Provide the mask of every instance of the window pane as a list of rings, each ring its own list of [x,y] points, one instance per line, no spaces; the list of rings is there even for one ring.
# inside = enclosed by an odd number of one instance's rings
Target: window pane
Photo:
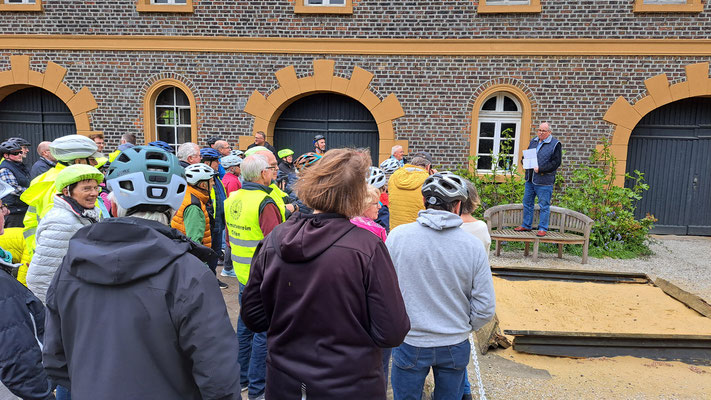
[[[493,152],[493,140],[487,139],[480,139],[479,141],[478,154],[492,154]]]
[[[177,4],[186,4],[186,0],[174,0],[174,3]]]
[[[481,124],[480,122],[480,130],[479,137],[488,137],[493,138],[494,136],[495,127],[495,123],[482,122]]]
[[[173,143],[175,139],[175,132],[173,127],[158,127],[158,133],[157,131],[158,140],[160,140],[164,141],[168,143]]]
[[[500,145],[499,154],[507,154],[512,155],[514,152],[515,141],[513,140],[501,140]]]
[[[153,4],[167,4],[170,2],[167,0],[152,0]]]
[[[156,101],[156,105],[173,105],[173,88],[167,88],[160,93]]]
[[[491,169],[492,161],[492,157],[490,156],[481,156],[478,158],[477,167],[479,169],[487,170]]]
[[[312,5],[321,5],[323,3],[322,0],[306,0],[307,4]]]
[[[176,93],[176,105],[190,106],[189,100],[183,91],[177,88],[174,88]]]
[[[511,169],[512,163],[513,158],[508,156],[502,156],[498,157],[498,162],[497,164],[499,169],[509,170]]]
[[[329,4],[330,3],[332,5],[343,5],[345,4],[344,0],[330,0]]]
[[[519,111],[517,106],[515,102],[510,98],[508,96],[504,96],[504,100],[503,109],[505,111]]]
[[[496,103],[497,97],[493,97],[491,98],[485,102],[481,109],[483,111],[495,111],[496,109]]]
[[[188,107],[188,109],[180,109],[178,110],[179,114],[179,120],[178,124],[181,125],[190,125],[191,123],[191,111]]]
[[[514,123],[502,123],[501,126],[500,138],[514,138],[515,136],[516,128],[516,124]]]
[[[170,108],[164,107],[156,107],[156,114],[157,124],[162,125],[176,125],[176,120],[175,109],[171,107]]]
[[[178,144],[180,144],[191,141],[191,128],[185,127],[181,127],[179,128],[178,129]]]

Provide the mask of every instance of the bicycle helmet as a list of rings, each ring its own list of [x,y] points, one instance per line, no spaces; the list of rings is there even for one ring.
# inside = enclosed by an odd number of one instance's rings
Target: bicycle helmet
[[[385,160],[380,164],[380,169],[382,169],[385,174],[391,174],[395,172],[396,170],[400,168],[400,164],[399,161],[393,158],[389,158]]]
[[[379,168],[371,166],[369,169],[369,173],[366,179],[367,183],[379,189],[387,183],[387,180],[384,172]]]
[[[298,171],[313,164],[322,158],[322,156],[318,154],[312,152],[308,152],[298,157],[294,164]]]
[[[55,187],[58,193],[60,192],[66,187],[72,184],[85,180],[93,179],[97,181],[97,183],[102,183],[104,179],[103,174],[96,168],[89,165],[79,164],[75,164],[67,167],[61,170],[56,177],[55,182]]]
[[[436,173],[426,179],[422,186],[422,193],[427,204],[440,206],[458,201],[462,201],[466,200],[468,196],[468,192],[465,180],[457,175],[447,171],[439,173]]]
[[[7,140],[16,142],[21,146],[31,146],[31,143],[25,139],[21,137],[12,137]]]
[[[22,151],[22,147],[15,141],[8,140],[0,144],[0,155],[7,154],[9,154]]]
[[[107,183],[114,193],[116,201],[122,208],[129,209],[138,205],[164,205],[176,210],[180,208],[184,198],[187,185],[183,177],[184,171],[175,156],[161,149],[150,146],[135,146],[121,152],[119,156],[111,163],[107,177]]]
[[[233,166],[237,166],[241,165],[242,159],[242,158],[230,154],[230,155],[222,157],[220,160],[221,165],[222,165],[224,169],[229,168]]]
[[[0,199],[4,198],[6,196],[11,193],[15,191],[15,189],[9,184],[2,180],[0,180]]]
[[[278,156],[281,160],[282,159],[289,156],[294,154],[294,151],[290,149],[283,149],[278,151]]]
[[[92,157],[101,157],[101,154],[97,152],[98,147],[94,141],[85,136],[75,134],[62,137],[55,139],[50,145],[50,151],[53,157],[59,161],[64,162],[70,162],[76,159],[80,159]]]
[[[169,144],[167,142],[158,140],[159,141],[154,141],[147,144],[150,146],[157,147],[162,149],[172,154],[175,152],[173,147]]]
[[[254,146],[254,147],[247,149],[247,150],[244,154],[245,156],[249,156],[257,153],[258,152],[266,151],[270,151],[269,149],[263,146]]]
[[[207,165],[203,163],[197,163],[185,167],[185,175],[186,179],[189,184],[194,185],[201,181],[211,180],[210,179],[217,174],[212,168]]]
[[[216,136],[212,136],[208,138],[206,142],[207,142],[208,146],[213,146],[217,141],[224,140],[220,137]]]
[[[314,136],[313,142],[315,143],[320,140],[323,139],[325,139],[325,136],[321,135],[321,134]]]
[[[230,155],[236,156],[242,158],[244,156],[244,152],[243,151],[234,149],[230,151]]]
[[[204,160],[211,161],[220,159],[221,155],[217,150],[210,148],[202,148],[200,151],[200,155],[202,160]]]

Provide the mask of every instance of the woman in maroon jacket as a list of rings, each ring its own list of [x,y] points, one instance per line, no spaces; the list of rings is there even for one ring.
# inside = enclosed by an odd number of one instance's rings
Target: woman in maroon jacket
[[[349,222],[349,218],[361,213],[365,205],[368,161],[352,149],[335,149],[329,151],[320,161],[302,175],[296,187],[299,198],[316,211],[313,215],[294,214],[261,242],[253,259],[250,278],[243,293],[241,316],[246,325],[254,332],[267,331],[268,344],[266,398],[272,400],[302,398],[309,399],[386,399],[381,348],[396,347],[402,342],[410,327],[397,279],[387,248],[379,238]]]

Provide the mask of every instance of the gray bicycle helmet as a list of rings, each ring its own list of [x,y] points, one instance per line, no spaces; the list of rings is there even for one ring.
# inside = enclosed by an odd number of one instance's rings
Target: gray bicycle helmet
[[[220,162],[224,169],[225,168],[229,168],[233,166],[237,166],[241,165],[242,160],[240,157],[236,156],[230,154],[230,155],[225,156],[220,159]]]
[[[395,172],[396,170],[400,168],[400,164],[399,161],[393,158],[389,158],[385,160],[380,164],[380,169],[381,169],[387,174],[391,174]]]
[[[175,210],[179,209],[183,201],[187,185],[183,176],[184,171],[176,157],[162,149],[151,146],[135,146],[121,152],[119,156],[111,163],[107,176],[107,183],[111,188],[118,204],[123,208],[128,209],[140,205],[166,205]]]
[[[98,147],[94,141],[85,136],[74,134],[76,135],[68,135],[55,139],[50,145],[50,151],[53,157],[59,161],[66,162],[70,162],[76,159],[82,159],[92,157],[96,158],[104,156],[102,154],[97,152]]]
[[[378,189],[384,186],[387,182],[387,180],[384,172],[379,168],[371,166],[369,169],[368,177],[366,179],[367,183],[373,186]]]
[[[448,171],[436,173],[426,179],[422,187],[422,193],[426,202],[431,205],[437,205],[441,206],[446,204],[450,204],[456,201],[462,201],[467,200],[468,192],[465,180],[459,176]]]
[[[230,151],[230,155],[233,155],[239,157],[243,157],[244,153],[243,151],[235,149],[234,149]]]
[[[211,180],[210,179],[217,174],[214,169],[207,165],[203,163],[197,163],[185,167],[185,175],[186,179],[189,184],[194,185],[201,181]]]

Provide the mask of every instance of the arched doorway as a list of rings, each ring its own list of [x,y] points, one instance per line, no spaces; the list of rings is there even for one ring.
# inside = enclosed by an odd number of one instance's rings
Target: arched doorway
[[[645,182],[651,187],[644,195],[636,210],[636,217],[640,218],[648,213],[654,215],[658,220],[652,232],[662,234],[693,235],[711,235],[711,156],[711,98],[695,97],[673,102],[652,111],[643,117],[633,130],[629,140],[626,172],[637,170],[644,173]]]
[[[346,96],[332,93],[322,93],[307,96],[296,101],[287,107],[280,116],[276,123],[274,130],[274,145],[276,149],[290,148],[294,151],[296,156],[313,150],[313,137],[318,134],[325,135],[328,149],[346,147],[369,148],[373,164],[378,165],[379,144],[378,127],[370,111],[359,102]]]
[[[29,169],[39,157],[36,152],[37,145],[43,141],[51,141],[59,137],[77,133],[74,117],[65,103],[55,95],[48,91],[37,87],[31,87],[18,90],[10,94],[0,101],[0,130],[3,138],[14,137],[22,137],[33,144],[25,162]]]

